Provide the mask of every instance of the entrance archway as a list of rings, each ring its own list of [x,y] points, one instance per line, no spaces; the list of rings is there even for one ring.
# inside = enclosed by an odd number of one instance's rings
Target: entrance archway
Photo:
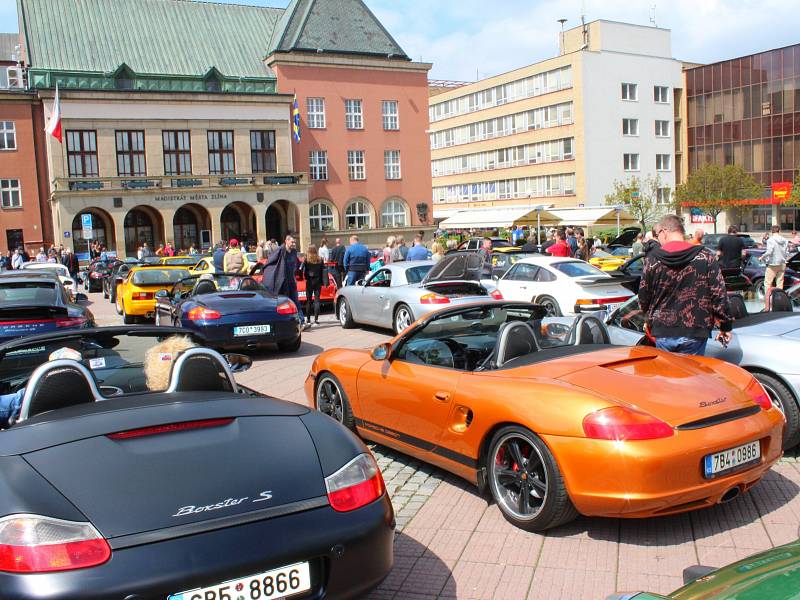
[[[94,241],[98,241],[109,249],[116,250],[113,220],[109,214],[102,209],[94,208],[88,208],[83,210],[75,216],[72,222],[72,230],[73,248],[76,253],[83,253],[88,252],[88,243]],[[92,214],[93,237],[88,240],[83,237],[82,223],[81,214]]]
[[[228,240],[235,238],[245,245],[254,245],[257,243],[256,222],[255,212],[250,206],[242,202],[235,202],[225,207],[221,215],[220,222],[223,239]]]
[[[209,213],[204,207],[196,204],[187,204],[180,207],[176,212],[173,218],[173,229],[175,248],[188,251],[192,246],[197,250],[205,249],[214,243],[210,238],[211,220]],[[207,243],[204,242],[202,232],[209,231],[205,235]]]
[[[294,204],[286,200],[278,200],[270,205],[267,209],[265,219],[266,230],[268,238],[282,242],[287,234],[297,235],[299,232],[299,212]]]
[[[138,248],[145,243],[153,250],[163,243],[163,224],[160,214],[152,208],[144,206],[139,206],[130,210],[126,215],[124,220],[125,248],[126,256],[136,256]]]

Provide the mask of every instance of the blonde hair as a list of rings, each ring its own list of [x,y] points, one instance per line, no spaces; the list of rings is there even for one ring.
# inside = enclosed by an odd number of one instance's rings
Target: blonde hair
[[[391,248],[395,246],[396,240],[395,236],[392,235],[387,238],[386,245]]]
[[[305,258],[306,262],[310,264],[317,264],[321,262],[321,259],[318,252],[317,246],[311,243],[308,247]]]
[[[175,361],[182,352],[197,346],[189,337],[176,335],[166,339],[147,350],[144,357],[144,371],[147,388],[151,391],[163,391],[168,388],[172,367]]]
[[[442,245],[438,242],[434,242],[431,247],[431,252],[434,254],[444,254],[444,249]]]

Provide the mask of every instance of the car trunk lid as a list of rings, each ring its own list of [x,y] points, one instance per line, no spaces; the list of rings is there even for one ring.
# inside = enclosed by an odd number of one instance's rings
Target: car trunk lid
[[[242,312],[250,312],[260,310],[274,310],[277,306],[277,298],[272,296],[264,292],[259,292],[233,291],[231,292],[222,292],[200,296],[196,298],[198,304],[214,309],[227,314]]]
[[[68,317],[68,311],[66,307],[50,306],[32,306],[28,304],[24,306],[7,305],[0,308],[0,340],[49,332],[57,330]]]
[[[483,277],[484,267],[484,259],[482,253],[472,252],[457,252],[444,257],[432,267],[421,282],[421,286],[425,287],[429,284],[437,282],[468,281],[474,281],[478,282]]]

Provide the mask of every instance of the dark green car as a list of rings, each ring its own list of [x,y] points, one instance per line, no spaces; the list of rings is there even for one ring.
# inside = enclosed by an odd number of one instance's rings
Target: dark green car
[[[689,581],[686,585],[666,596],[649,593],[614,594],[608,600],[746,600],[800,600],[800,539],[789,544],[756,554],[733,564],[717,569],[702,567],[691,567],[684,571],[684,581]]]

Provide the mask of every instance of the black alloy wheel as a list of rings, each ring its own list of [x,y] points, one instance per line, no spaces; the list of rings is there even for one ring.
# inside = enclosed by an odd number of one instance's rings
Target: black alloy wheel
[[[335,376],[329,373],[321,375],[316,385],[315,398],[316,409],[329,416],[350,429],[354,429],[354,418],[350,406],[349,401],[338,380]]]
[[[550,296],[541,296],[536,302],[545,308],[547,312],[546,316],[553,317],[557,317],[562,316],[559,304],[555,299]]]

